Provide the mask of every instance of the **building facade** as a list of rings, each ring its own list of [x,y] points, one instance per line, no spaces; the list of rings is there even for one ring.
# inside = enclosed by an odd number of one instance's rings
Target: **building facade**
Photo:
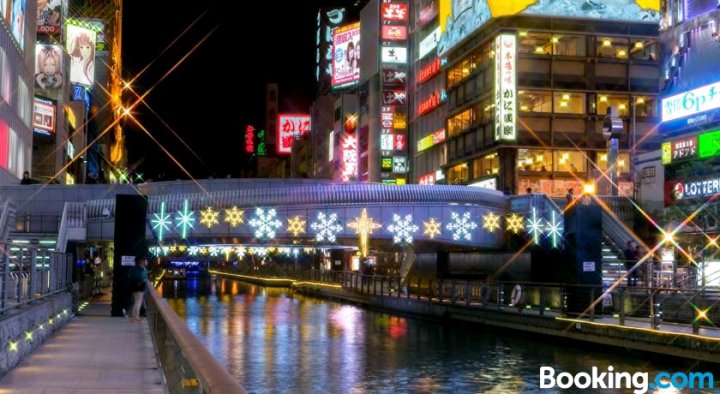
[[[616,4],[584,6],[582,1],[568,3],[571,7],[561,7],[541,1],[534,5],[520,7],[518,2],[482,1],[472,5],[443,1],[418,0],[414,2],[415,33],[410,46],[417,54],[413,69],[414,88],[411,120],[412,180],[419,183],[441,182],[488,187],[512,193],[541,192],[553,196],[564,196],[570,187],[579,193],[583,183],[596,179],[601,180],[608,167],[607,143],[602,134],[602,124],[609,106],[616,106],[624,126],[617,165],[620,194],[633,195],[630,153],[660,145],[655,132],[658,110],[657,96],[659,74],[657,38],[659,4],[629,1],[622,8]],[[609,182],[599,181],[599,191],[609,193]]]

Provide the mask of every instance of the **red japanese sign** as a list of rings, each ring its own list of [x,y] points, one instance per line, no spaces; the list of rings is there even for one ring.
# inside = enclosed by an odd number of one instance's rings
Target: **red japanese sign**
[[[254,153],[255,149],[254,143],[255,133],[255,129],[253,126],[249,125],[246,127],[245,140],[245,149],[246,153]]]
[[[310,132],[311,126],[310,116],[306,114],[279,114],[277,126],[278,130],[277,135],[277,154],[290,154],[292,145],[295,140],[300,138],[301,136]]]
[[[697,136],[692,136],[690,137],[673,140],[671,144],[671,148],[672,160],[673,162],[686,159],[691,159],[697,157],[698,145],[698,140]]]
[[[418,83],[423,83],[425,82],[439,73],[441,69],[440,60],[441,59],[437,58],[435,60],[421,68],[418,73],[417,80]]]
[[[389,25],[382,25],[382,39],[390,41],[399,41],[407,39],[407,26]]]
[[[437,92],[433,92],[430,96],[418,104],[417,111],[417,116],[421,116],[431,111],[439,106],[441,102],[441,95]]]
[[[404,22],[408,20],[408,5],[400,3],[385,3],[381,5],[381,16],[382,20],[391,21],[399,21]]]
[[[418,184],[423,185],[431,185],[435,184],[435,174],[433,173],[428,173],[417,178],[418,182]]]
[[[407,81],[407,72],[403,70],[389,69],[384,69],[382,73],[382,80],[384,86],[405,86]]]
[[[346,135],[343,140],[341,145],[342,157],[342,170],[341,177],[342,181],[348,181],[356,179],[358,170],[358,148],[357,137],[353,135]]]
[[[407,96],[405,90],[394,90],[392,91],[385,91],[383,94],[383,105],[402,105],[406,104],[407,100]]]

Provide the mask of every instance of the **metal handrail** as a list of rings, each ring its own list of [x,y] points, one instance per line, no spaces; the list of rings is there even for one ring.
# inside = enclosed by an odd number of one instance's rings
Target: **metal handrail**
[[[166,378],[170,392],[230,393],[246,393],[244,389],[213,356],[162,298],[148,280],[148,319],[150,323],[151,331]],[[180,351],[172,354],[172,350]]]
[[[60,226],[58,230],[58,239],[56,245],[57,250],[60,252],[65,252],[66,250],[68,238],[68,230],[70,227],[75,228],[85,228],[87,221],[87,207],[85,203],[70,202],[66,202],[63,209]]]

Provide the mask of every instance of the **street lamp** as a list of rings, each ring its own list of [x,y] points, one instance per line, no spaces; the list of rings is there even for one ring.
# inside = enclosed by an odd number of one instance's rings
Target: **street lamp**
[[[618,179],[617,172],[618,146],[618,140],[624,129],[622,119],[619,118],[617,106],[608,106],[606,116],[603,121],[602,132],[604,137],[608,143],[608,147],[609,151],[608,156],[608,165],[611,169],[610,173],[611,191],[611,196],[618,196]]]

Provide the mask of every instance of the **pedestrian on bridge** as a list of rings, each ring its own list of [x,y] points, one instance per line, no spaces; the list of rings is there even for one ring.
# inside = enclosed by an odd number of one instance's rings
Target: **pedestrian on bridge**
[[[512,302],[511,306],[516,306],[518,309],[518,313],[522,313],[523,305],[523,290],[520,284],[516,284],[512,291],[511,296],[511,302]]]
[[[144,295],[148,278],[147,268],[148,262],[146,257],[136,257],[136,265],[132,267],[129,273],[129,285],[132,292],[133,300],[133,304],[131,322],[140,322],[140,312],[144,297]]]

